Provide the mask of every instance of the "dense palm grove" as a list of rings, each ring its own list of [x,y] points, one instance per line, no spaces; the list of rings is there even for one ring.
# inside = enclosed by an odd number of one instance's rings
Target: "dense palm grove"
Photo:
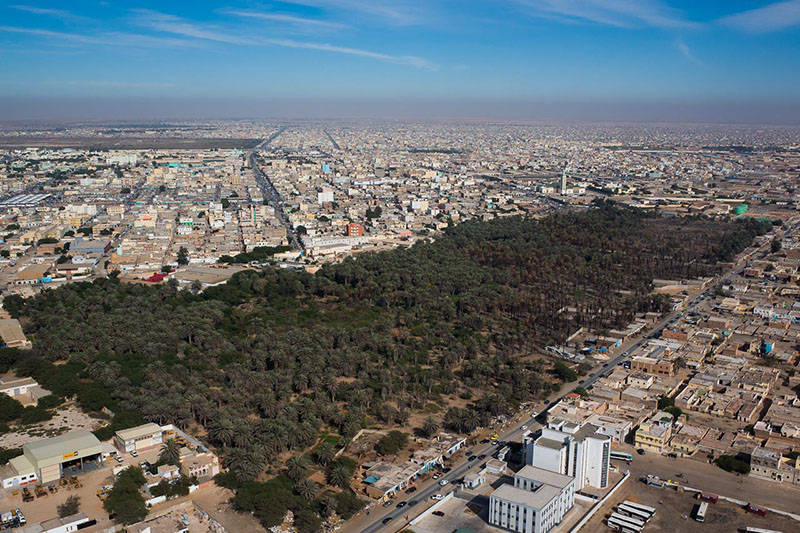
[[[439,425],[466,432],[526,400],[542,396],[556,386],[541,361],[522,358],[544,344],[561,341],[578,327],[607,328],[628,323],[638,311],[665,311],[666,299],[650,294],[652,279],[709,276],[771,225],[751,220],[731,222],[657,217],[603,203],[585,211],[559,214],[540,220],[509,218],[485,222],[471,221],[449,228],[443,237],[405,249],[364,255],[326,266],[315,275],[274,269],[238,273],[229,283],[195,294],[170,285],[146,286],[121,283],[114,278],[68,285],[24,302],[9,298],[6,307],[19,315],[34,340],[33,354],[16,363],[19,372],[31,374],[62,396],[74,396],[90,411],[106,406],[118,413],[112,428],[133,424],[138,418],[206,431],[208,440],[219,448],[232,473],[225,482],[245,490],[239,507],[255,511],[267,526],[275,522],[276,510],[259,512],[258,495],[267,501],[268,484],[250,482],[264,473],[276,473],[287,456],[319,448],[320,434],[331,433],[346,439],[368,424],[403,425],[411,413],[433,403],[445,409],[451,399],[471,400],[468,407],[451,409]],[[347,487],[353,466],[330,460],[317,462],[327,468],[329,484]],[[314,502],[317,515],[337,502],[315,500],[301,478],[295,483],[294,502]],[[310,510],[296,509],[312,525]],[[277,487],[288,480],[284,474],[269,486]]]

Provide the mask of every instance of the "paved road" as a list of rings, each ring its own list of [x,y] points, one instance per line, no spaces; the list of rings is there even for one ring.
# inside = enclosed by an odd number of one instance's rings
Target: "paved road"
[[[442,488],[435,482],[430,481],[419,486],[417,492],[411,495],[402,494],[395,500],[390,508],[377,508],[371,513],[372,523],[365,526],[360,524],[363,520],[363,514],[356,517],[344,526],[343,533],[351,531],[362,531],[366,533],[373,533],[386,529],[386,531],[399,531],[427,507],[421,503]],[[683,311],[674,311],[658,322],[640,338],[631,340],[620,347],[620,354],[604,364],[566,392],[563,388],[556,397],[552,397],[536,416],[546,413],[563,398],[565,394],[580,386],[588,387],[616,365],[629,358],[631,353],[646,343],[649,337],[659,336],[664,327],[669,327],[683,315]],[[452,465],[452,470],[441,478],[448,480],[447,490],[452,490],[453,481],[459,479],[472,468],[479,470],[481,465],[488,460],[497,447],[485,444],[472,447],[471,451],[476,455],[486,454],[487,458],[483,461],[476,460],[469,464],[465,456],[458,464]],[[730,270],[703,292],[699,294],[687,304],[686,311],[691,312],[714,291],[717,284],[727,281],[733,276],[740,274],[747,264],[748,260],[771,243],[767,240],[761,246],[739,259]],[[512,427],[503,433],[498,431],[500,441],[508,441],[520,439],[523,425],[531,427],[536,423],[532,416],[533,412],[528,412]],[[398,501],[418,500],[421,504],[411,508],[405,507],[401,509],[395,508]],[[794,231],[800,223],[796,223],[776,232],[776,238]],[[387,526],[381,522],[388,517],[394,519]],[[692,468],[693,463],[684,460],[684,468]],[[713,490],[714,485],[709,481],[709,490]]]
[[[338,144],[334,138],[332,136],[328,130],[323,130],[325,134],[333,145],[336,150],[340,150],[340,148]]]
[[[264,197],[273,208],[276,215],[286,229],[287,238],[291,244],[292,248],[299,251],[304,249],[302,242],[297,236],[284,210],[282,199],[279,193],[267,175],[259,167],[256,160],[256,153],[260,150],[267,147],[276,137],[286,130],[285,126],[257,146],[248,156],[249,163],[252,169],[257,183]]]

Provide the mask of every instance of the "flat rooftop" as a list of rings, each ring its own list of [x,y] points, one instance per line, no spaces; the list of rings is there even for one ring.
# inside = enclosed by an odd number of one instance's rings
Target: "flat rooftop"
[[[92,447],[100,447],[100,442],[88,429],[71,433],[26,444],[22,448],[28,452],[38,461]]]

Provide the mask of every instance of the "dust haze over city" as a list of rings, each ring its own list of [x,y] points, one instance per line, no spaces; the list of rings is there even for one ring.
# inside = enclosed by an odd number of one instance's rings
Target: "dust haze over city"
[[[238,0],[230,2],[20,2],[0,6],[0,354],[0,530],[30,533],[76,531],[184,532],[503,533],[800,531],[800,92],[800,0],[689,1],[685,0]]]

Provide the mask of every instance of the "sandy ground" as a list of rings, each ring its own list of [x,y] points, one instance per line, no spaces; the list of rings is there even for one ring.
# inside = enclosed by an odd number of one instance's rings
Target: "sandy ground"
[[[80,510],[89,517],[98,521],[97,525],[83,531],[90,533],[101,531],[113,525],[96,493],[104,485],[113,484],[113,467],[119,464],[114,460],[106,462],[105,466],[99,470],[79,476],[83,487],[76,489],[60,487],[57,493],[41,497],[26,503],[22,502],[21,486],[15,496],[12,489],[0,490],[0,512],[18,507],[25,515],[29,525],[57,517],[57,506],[65,501],[70,495],[78,495],[81,499]],[[261,532],[265,531],[251,515],[239,513],[232,510],[228,502],[233,496],[233,491],[219,487],[211,486],[199,489],[187,496],[159,504],[152,508],[149,516],[153,518],[172,511],[172,517],[164,521],[175,519],[184,512],[189,516],[191,533],[209,531],[209,524],[193,512],[188,512],[186,506],[179,512],[174,510],[175,506],[193,501],[231,533],[248,532]],[[159,452],[158,446],[141,452],[138,458],[134,458],[128,454],[123,454],[124,464],[137,464],[141,460],[155,461]],[[33,492],[35,484],[28,484],[29,489]]]
[[[644,532],[657,532],[694,533],[698,532],[717,533],[729,533],[741,530],[748,526],[774,530],[785,533],[800,532],[800,522],[772,513],[762,517],[746,513],[737,505],[720,500],[715,504],[709,504],[705,522],[699,523],[694,520],[694,509],[698,502],[693,493],[649,487],[637,480],[631,478],[592,519],[582,528],[580,532],[610,531],[605,524],[605,520],[620,502],[628,500],[651,506],[657,509],[656,514],[645,528]]]
[[[20,428],[0,436],[0,447],[8,449],[20,448],[24,444],[45,438],[57,436],[64,433],[73,432],[86,429],[93,430],[101,426],[102,422],[87,415],[73,405],[69,405],[56,413],[52,419],[38,424]]]
[[[622,470],[630,469],[634,481],[647,474],[656,475],[662,478],[680,481],[682,485],[753,503],[798,514],[800,510],[800,486],[762,480],[748,476],[740,476],[726,472],[715,466],[706,462],[689,459],[673,459],[654,453],[649,452],[642,456],[638,455],[631,446],[625,445],[614,449],[634,454],[634,459],[630,467],[619,461],[612,462]]]

